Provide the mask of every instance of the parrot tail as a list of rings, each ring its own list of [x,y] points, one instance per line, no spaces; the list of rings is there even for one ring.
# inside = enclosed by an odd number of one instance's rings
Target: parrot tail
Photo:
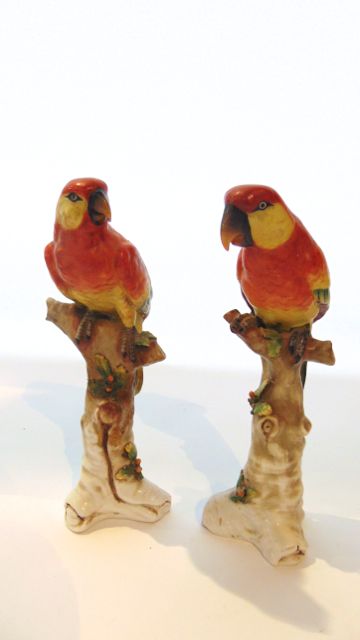
[[[135,396],[136,395],[140,392],[143,384],[143,367],[140,367],[136,369],[135,385],[134,392]]]
[[[302,363],[300,371],[300,376],[303,388],[304,388],[306,379],[307,371],[307,361],[306,361]]]

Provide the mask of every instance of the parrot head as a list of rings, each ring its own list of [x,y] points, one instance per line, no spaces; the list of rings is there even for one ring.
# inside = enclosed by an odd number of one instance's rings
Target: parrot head
[[[107,185],[103,181],[92,178],[81,178],[69,181],[63,189],[59,198],[56,211],[56,222],[63,230],[74,230],[85,224],[101,227],[111,220],[111,212],[107,192]]]
[[[234,187],[225,193],[225,209],[221,224],[221,238],[223,246],[228,251],[230,244],[243,247],[255,246],[267,249],[272,249],[284,243],[290,237],[295,225],[295,218],[277,192],[270,187],[258,185],[243,185]]]

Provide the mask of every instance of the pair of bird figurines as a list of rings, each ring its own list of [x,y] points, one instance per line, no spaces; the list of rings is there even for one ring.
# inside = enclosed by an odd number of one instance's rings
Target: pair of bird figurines
[[[334,361],[331,343],[315,340],[311,334],[312,323],[324,314],[329,304],[329,273],[323,253],[302,224],[272,188],[255,185],[234,187],[225,195],[225,210],[221,225],[221,239],[226,250],[232,244],[242,247],[238,258],[237,276],[250,313],[240,314],[236,309],[224,315],[232,331],[261,356],[263,372],[259,389],[250,392],[249,401],[253,418],[252,445],[248,461],[235,488],[211,498],[204,510],[203,524],[216,534],[241,538],[253,542],[271,563],[296,563],[305,552],[306,544],[301,527],[302,511],[301,457],[305,436],[311,426],[303,411],[302,395],[306,362],[310,360],[330,364]],[[132,431],[134,395],[141,390],[143,366],[162,360],[165,355],[154,336],[141,327],[149,312],[152,290],[148,272],[136,248],[110,226],[111,214],[106,183],[88,178],[70,181],[64,188],[57,204],[54,240],[45,248],[45,258],[50,273],[59,290],[74,303],[68,305],[48,299],[48,318],[69,336],[85,358],[88,372],[88,385],[83,419],[84,457],[80,482],[66,500],[66,522],[71,530],[81,532],[102,520],[115,518],[154,522],[170,510],[170,495],[144,478]]]

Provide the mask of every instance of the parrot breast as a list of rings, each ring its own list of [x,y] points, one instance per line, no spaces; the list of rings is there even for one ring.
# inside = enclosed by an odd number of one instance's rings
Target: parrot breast
[[[86,306],[91,310],[103,312],[117,312],[126,326],[140,325],[140,315],[142,319],[147,315],[151,293],[151,285],[149,275],[138,251],[132,244],[108,225],[105,229],[93,228],[92,224],[87,222],[76,230],[68,231],[56,228],[53,246],[53,261],[57,278],[55,279],[52,269],[51,274],[56,284],[61,281],[61,291],[69,298]]]
[[[136,248],[121,235],[109,227],[104,234],[83,234],[79,231],[61,232],[55,242],[54,255],[59,274],[69,287],[81,291],[99,291],[112,288],[121,284],[131,297],[136,298],[140,297],[149,284],[149,277],[145,266]]]
[[[287,328],[304,325],[310,322],[317,316],[319,308],[313,293],[317,282],[322,286],[329,286],[329,277],[326,263],[323,253],[299,220],[295,218],[296,222],[293,233],[285,243],[273,249],[264,249],[254,246],[242,249],[239,255],[237,270],[238,278],[243,292],[258,316],[268,324],[280,324]]]

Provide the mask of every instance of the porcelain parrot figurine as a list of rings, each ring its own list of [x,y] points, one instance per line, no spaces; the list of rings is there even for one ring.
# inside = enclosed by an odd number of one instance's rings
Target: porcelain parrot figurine
[[[311,332],[313,322],[322,317],[329,307],[329,272],[323,253],[299,219],[295,216],[275,190],[262,185],[244,185],[231,188],[225,195],[225,209],[221,224],[221,239],[226,250],[232,244],[241,247],[237,263],[237,275],[242,293],[251,309],[251,313],[241,313],[235,308],[223,315],[231,330],[250,350],[261,358],[261,378],[257,389],[250,391],[248,399],[252,414],[251,443],[248,459],[240,471],[236,486],[211,497],[205,506],[202,522],[207,529],[216,535],[251,542],[273,566],[298,564],[305,555],[307,546],[302,524],[304,518],[301,461],[306,437],[311,429],[311,423],[305,414],[303,404],[303,391],[307,361],[331,365],[336,363],[331,341],[314,339]]]
[[[127,240],[110,226],[111,214],[107,186],[103,181],[92,178],[82,178],[69,181],[62,191],[57,206],[53,241],[45,247],[45,259],[51,276],[58,288],[66,297],[87,308],[86,320],[94,312],[109,314],[117,314],[128,333],[141,332],[143,321],[149,313],[152,292],[150,279],[146,268],[136,248]],[[83,338],[80,331],[78,339]]]
[[[269,187],[258,185],[244,185],[234,187],[225,194],[225,208],[221,225],[221,237],[224,248],[228,251],[230,243],[242,247],[237,261],[237,275],[243,295],[251,309],[266,326],[284,330],[290,330],[297,327],[311,327],[312,323],[323,316],[329,307],[329,291],[330,281],[328,267],[323,253],[299,219],[290,210],[276,191]]]

